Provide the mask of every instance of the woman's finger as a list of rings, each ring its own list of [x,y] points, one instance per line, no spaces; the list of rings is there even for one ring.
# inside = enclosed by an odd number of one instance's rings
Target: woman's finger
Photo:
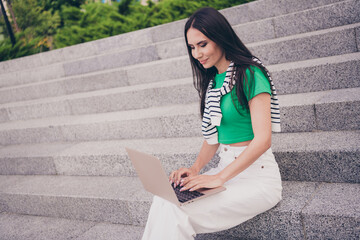
[[[169,180],[172,185],[173,181],[176,171],[172,171],[169,177]]]
[[[183,186],[181,189],[182,191],[184,190],[188,190],[192,188],[196,185],[200,183],[199,181],[199,177],[197,176],[193,177],[188,177],[185,181],[184,179]]]
[[[199,175],[197,176],[191,177],[187,179],[184,179],[183,183],[183,187],[182,190],[186,190],[193,191],[197,190],[201,188],[212,188],[220,186],[224,183],[222,182],[214,176],[204,175]]]
[[[182,179],[182,176],[186,174],[187,176],[188,174],[188,169],[184,168],[183,168],[179,170],[176,175],[177,175],[176,178],[176,182],[175,180],[176,186],[180,184],[180,180]]]
[[[180,181],[180,186],[184,186],[185,185],[190,181],[190,177],[184,177],[186,178],[182,178]]]
[[[172,183],[174,183],[174,187],[175,187],[178,180],[178,178],[179,172],[182,170],[178,169],[180,170],[174,171],[174,172],[172,180],[173,180]]]
[[[180,169],[175,171],[174,170],[172,178],[172,182],[174,185],[174,187],[176,187],[176,183],[180,180],[179,175],[181,175],[181,171],[183,170]]]
[[[196,184],[196,185],[189,189],[189,191],[195,191],[199,189],[204,188],[204,185],[202,184]]]
[[[200,183],[193,183],[189,184],[186,186],[180,189],[180,191],[186,191],[184,190],[194,191],[198,189],[202,188],[202,184]]]
[[[169,176],[169,181],[172,183],[170,184],[175,183],[176,183],[178,178],[177,178],[179,170],[180,171],[182,170],[180,169],[177,170],[174,171],[173,170]]]
[[[193,176],[189,175],[186,177],[181,179],[181,186],[183,186],[187,184],[188,182],[192,181],[200,176]]]

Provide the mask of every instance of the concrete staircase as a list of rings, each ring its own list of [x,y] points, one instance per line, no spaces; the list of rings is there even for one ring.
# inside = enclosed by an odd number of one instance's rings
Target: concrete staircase
[[[182,34],[185,20],[91,42],[0,63],[0,239],[140,239],[153,196],[144,191],[124,150],[125,145],[160,157],[167,172],[184,165],[189,166],[194,161],[202,142],[197,94],[193,88],[191,71]],[[273,150],[280,167],[283,180],[283,199],[276,207],[232,229],[217,233],[200,235],[195,239],[360,239],[360,233],[360,113],[360,0],[259,0],[254,2],[231,8],[222,11],[246,45],[269,67],[280,96],[283,132],[273,135]],[[217,155],[208,166],[215,166],[218,160]]]

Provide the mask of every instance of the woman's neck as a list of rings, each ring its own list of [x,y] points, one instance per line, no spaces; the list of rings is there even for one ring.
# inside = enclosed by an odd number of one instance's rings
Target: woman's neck
[[[216,64],[218,65],[214,67],[216,67],[219,74],[224,73],[227,69],[229,66],[231,61],[226,59],[225,58],[224,56],[224,60],[220,62],[218,63],[220,64]]]

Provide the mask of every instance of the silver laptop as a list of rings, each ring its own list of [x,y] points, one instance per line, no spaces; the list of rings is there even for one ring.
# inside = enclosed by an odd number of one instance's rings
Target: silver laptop
[[[179,206],[185,205],[198,200],[219,192],[224,191],[226,188],[222,186],[220,187],[209,189],[200,189],[196,191],[185,191],[179,192],[179,187],[175,189],[171,184],[163,168],[159,159],[151,155],[131,149],[125,148],[141,181],[145,189],[146,190],[151,193],[169,201]]]

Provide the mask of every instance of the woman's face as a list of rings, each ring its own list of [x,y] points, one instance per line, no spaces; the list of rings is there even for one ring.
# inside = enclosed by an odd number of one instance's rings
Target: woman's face
[[[215,66],[219,73],[225,72],[229,64],[229,61],[226,61],[225,55],[222,49],[214,42],[208,38],[202,33],[198,30],[194,28],[189,28],[187,35],[188,45],[191,49],[192,56],[201,63],[203,67],[207,69]]]

